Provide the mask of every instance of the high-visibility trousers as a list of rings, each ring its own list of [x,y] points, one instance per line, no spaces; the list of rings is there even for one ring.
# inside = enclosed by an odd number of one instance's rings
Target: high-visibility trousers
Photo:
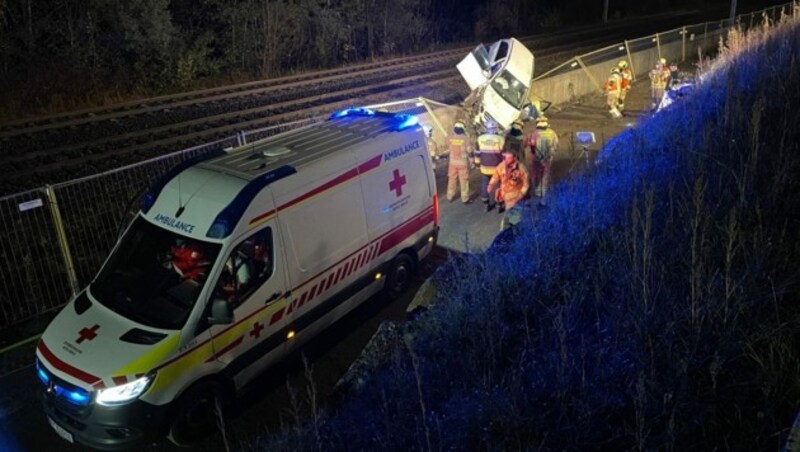
[[[461,201],[465,203],[469,201],[470,194],[469,191],[469,171],[467,166],[457,165],[449,165],[448,170],[448,179],[446,196],[448,201],[451,201],[455,198],[457,185],[457,181],[460,186],[460,193]]]

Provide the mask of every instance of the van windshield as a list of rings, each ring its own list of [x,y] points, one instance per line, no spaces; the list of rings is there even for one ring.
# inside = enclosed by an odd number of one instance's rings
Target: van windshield
[[[521,109],[522,105],[527,102],[526,94],[529,88],[521,82],[508,71],[505,69],[492,80],[491,85],[500,97],[517,109]]]
[[[90,286],[90,292],[101,304],[131,320],[147,326],[164,329],[178,329],[183,326],[207,281],[209,273],[220,251],[221,245],[192,239],[154,225],[139,216],[134,222]]]

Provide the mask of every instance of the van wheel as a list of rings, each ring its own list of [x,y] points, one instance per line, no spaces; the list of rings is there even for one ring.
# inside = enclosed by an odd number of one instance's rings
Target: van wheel
[[[218,430],[224,406],[223,392],[218,384],[208,381],[194,386],[181,395],[171,416],[171,422],[167,435],[168,440],[177,446],[189,447],[195,444],[200,440],[209,436]]]
[[[415,268],[414,262],[412,258],[406,254],[400,254],[393,260],[392,265],[386,280],[384,290],[387,295],[390,299],[395,299],[402,295],[407,290],[411,283]]]

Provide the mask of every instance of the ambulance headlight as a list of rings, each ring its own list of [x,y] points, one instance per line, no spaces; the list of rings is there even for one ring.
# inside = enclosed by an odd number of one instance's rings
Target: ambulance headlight
[[[154,374],[149,374],[131,382],[117,386],[98,390],[96,401],[98,404],[106,406],[113,406],[127,403],[139,397],[147,390],[154,379]]]

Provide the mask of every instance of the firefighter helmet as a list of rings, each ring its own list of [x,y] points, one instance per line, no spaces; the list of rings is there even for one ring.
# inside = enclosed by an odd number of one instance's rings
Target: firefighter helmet
[[[548,117],[542,115],[537,118],[536,123],[536,127],[546,128],[549,127]]]
[[[512,124],[511,127],[519,130],[523,130],[524,126],[524,122],[520,119],[516,119]]]
[[[460,129],[464,130],[466,129],[465,124],[461,121],[459,120],[454,123],[453,127],[456,129],[460,128]]]
[[[664,65],[666,65],[667,61],[665,58],[661,58],[658,60],[659,64]]]
[[[486,119],[484,123],[484,126],[487,133],[496,133],[498,129],[498,126],[496,122],[492,119]]]
[[[618,64],[618,66],[620,69],[624,69],[628,67],[628,65],[627,61],[623,60],[620,60]]]

